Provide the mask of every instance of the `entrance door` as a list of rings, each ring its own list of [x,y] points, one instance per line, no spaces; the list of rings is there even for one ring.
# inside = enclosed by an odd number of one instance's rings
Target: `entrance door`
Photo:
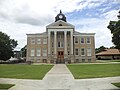
[[[64,58],[64,52],[62,51],[58,51],[58,56],[57,63],[65,63]]]

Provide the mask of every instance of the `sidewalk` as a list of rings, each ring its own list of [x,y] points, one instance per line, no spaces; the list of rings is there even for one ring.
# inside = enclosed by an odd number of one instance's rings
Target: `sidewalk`
[[[56,64],[46,75],[43,79],[43,81],[46,85],[45,88],[48,89],[55,90],[53,89],[60,90],[68,90],[72,87],[70,86],[73,86],[74,81],[74,77],[73,76],[66,66],[65,64]]]
[[[9,89],[10,90],[120,90],[120,89],[110,83],[120,82],[120,76],[116,77],[99,78],[87,79],[74,79],[73,75],[71,73],[68,69],[66,65],[64,64],[56,64],[45,76],[43,79],[44,80],[36,80],[20,79],[14,79],[0,78],[0,83],[9,84],[14,84],[16,85]]]

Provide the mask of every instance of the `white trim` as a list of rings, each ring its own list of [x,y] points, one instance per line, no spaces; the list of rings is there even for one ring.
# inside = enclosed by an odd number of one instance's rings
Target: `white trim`
[[[69,23],[65,22],[61,20],[60,20],[56,22],[54,22],[46,26],[46,28],[58,27],[59,26],[55,26],[55,25],[60,23],[61,24],[65,24],[65,27],[75,28],[75,26]],[[60,29],[61,27],[62,26],[59,27]]]
[[[73,29],[48,29],[48,32],[54,31],[52,32],[56,31],[55,32],[59,31],[57,32],[62,31],[64,31],[62,32],[67,31],[73,31]]]
[[[85,56],[86,55],[85,50],[86,52],[85,48],[80,48],[81,54],[81,56]],[[84,55],[82,55],[82,49],[84,49]]]
[[[36,52],[36,56],[41,56],[41,48],[37,48]]]
[[[27,33],[27,37],[47,37],[47,35],[40,35],[36,34],[32,35],[33,34],[29,35]]]
[[[87,35],[83,35],[79,34],[81,35],[72,35],[75,36],[93,36],[94,38],[94,34],[90,35],[85,34]]]
[[[80,44],[85,44],[86,40],[85,37],[80,37]],[[84,39],[84,43],[81,43],[81,39],[83,38]]]
[[[92,52],[91,54],[92,50],[91,48],[87,48],[87,56],[92,56]],[[88,51],[89,50],[91,51]],[[89,54],[91,55],[88,55]]]
[[[41,44],[41,38],[37,38],[37,44]]]
[[[86,44],[91,44],[91,38],[92,37],[86,37]],[[87,43],[87,38],[89,38],[90,39],[90,43]]]
[[[79,56],[79,48],[75,48],[75,56]],[[76,55],[76,49],[78,49],[78,55]]]
[[[30,56],[35,56],[35,49],[30,49]]]

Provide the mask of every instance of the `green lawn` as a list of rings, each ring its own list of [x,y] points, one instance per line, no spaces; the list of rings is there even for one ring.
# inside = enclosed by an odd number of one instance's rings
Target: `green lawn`
[[[8,89],[12,87],[13,86],[15,85],[13,84],[0,84],[0,89],[4,90],[2,89]]]
[[[120,83],[111,83],[114,85],[120,88]]]
[[[120,62],[120,60],[110,60],[110,62]]]
[[[45,75],[53,66],[54,65],[0,65],[0,78],[10,78],[25,79],[42,79]]]
[[[67,66],[70,70],[75,78],[75,79],[90,78],[94,78],[109,77],[116,76],[120,76],[120,64],[80,64],[76,65],[72,64],[74,65],[67,65]]]

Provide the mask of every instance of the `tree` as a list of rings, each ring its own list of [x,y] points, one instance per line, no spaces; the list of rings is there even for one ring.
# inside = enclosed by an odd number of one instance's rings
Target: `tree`
[[[106,28],[110,29],[112,36],[112,42],[114,43],[115,47],[116,48],[120,50],[120,12],[119,10],[118,21],[110,21],[108,27]]]
[[[115,46],[111,46],[110,49],[116,49]]]
[[[13,57],[14,55],[13,51],[16,46],[19,45],[16,43],[18,42],[13,39],[10,39],[10,35],[9,37],[7,34],[0,32],[0,60],[5,60],[3,61],[10,59],[12,55]]]
[[[26,49],[27,45],[25,45],[21,50],[22,57],[26,57]]]
[[[101,47],[95,49],[95,53],[98,53],[105,50],[106,48],[107,50],[107,48],[103,46],[99,46]]]

